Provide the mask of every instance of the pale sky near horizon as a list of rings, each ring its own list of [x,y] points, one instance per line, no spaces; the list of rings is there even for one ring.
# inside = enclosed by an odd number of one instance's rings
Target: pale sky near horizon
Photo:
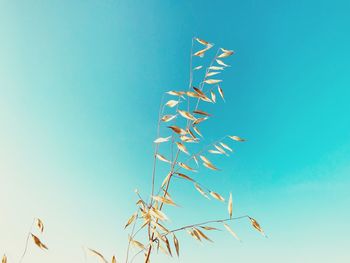
[[[149,194],[152,165],[152,142],[155,138],[159,103],[164,91],[186,89],[188,84],[188,69],[191,38],[197,36],[223,47],[235,50],[236,54],[226,61],[233,66],[223,73],[226,101],[209,107],[214,116],[203,130],[209,142],[227,133],[239,135],[248,139],[245,143],[229,143],[236,149],[230,158],[218,159],[211,157],[223,171],[203,175],[203,182],[222,194],[233,193],[235,216],[248,214],[258,219],[269,237],[265,239],[245,221],[234,222],[232,226],[243,241],[239,243],[226,232],[211,234],[214,243],[200,244],[185,234],[180,234],[181,258],[156,257],[152,262],[159,262],[314,263],[344,263],[349,261],[350,183],[350,105],[350,54],[349,17],[350,3],[346,1],[167,1],[91,1],[18,1],[0,0],[0,255],[7,253],[10,263],[17,262],[24,248],[26,234],[34,217],[40,217],[46,223],[43,239],[49,247],[49,252],[42,252],[31,244],[24,263],[84,262],[83,247],[92,247],[110,258],[114,253],[123,263],[128,233],[122,228],[135,207],[135,187],[144,195]],[[226,206],[212,200],[207,202],[190,186],[183,184],[174,186],[172,196],[182,207],[168,211],[174,226],[226,217]],[[85,262],[93,263],[99,261],[89,255]]]

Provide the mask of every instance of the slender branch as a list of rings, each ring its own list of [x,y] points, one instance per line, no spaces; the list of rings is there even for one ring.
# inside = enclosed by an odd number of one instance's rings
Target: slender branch
[[[34,218],[29,230],[28,234],[27,235],[25,246],[24,251],[20,259],[19,263],[21,263],[23,260],[26,254],[28,248],[29,240],[34,224],[36,220],[36,218]]]
[[[130,262],[131,263],[133,262],[138,255],[144,251],[145,250],[141,250],[135,254],[132,258]]]
[[[131,239],[129,238],[127,250],[126,261],[124,262],[128,263],[129,253],[130,251]],[[131,233],[131,236],[135,235],[134,234],[136,224],[138,217],[136,217],[134,221]]]
[[[177,153],[174,162],[173,162],[171,170],[169,179],[167,183],[166,188],[164,192],[164,198],[167,195],[171,180],[173,173],[173,171],[175,164],[177,161],[180,150],[178,148]],[[150,255],[152,250],[152,246],[150,245],[148,250],[147,255],[145,262],[146,263],[149,261]],[[162,210],[164,203],[161,203],[160,207],[159,208],[160,212]],[[154,236],[154,232],[149,240],[153,240]],[[158,222],[158,219],[155,221]]]
[[[155,181],[156,169],[156,165],[157,161],[156,154],[158,153],[159,145],[160,144],[156,144],[155,146],[154,157],[153,167],[152,178],[152,185],[151,196],[153,196],[154,192]],[[164,110],[163,99],[164,101],[164,94],[163,94],[160,105],[158,117],[157,132],[157,137],[159,137],[160,126],[161,116],[161,115]]]
[[[199,226],[201,226],[212,223],[223,223],[229,221],[237,220],[245,218],[249,218],[249,216],[247,215],[242,216],[233,218],[232,218],[217,220],[212,220],[204,222],[194,224],[185,226],[183,227],[172,230],[164,234],[163,236],[167,236],[169,234],[183,230],[188,229],[186,228],[191,228]]]

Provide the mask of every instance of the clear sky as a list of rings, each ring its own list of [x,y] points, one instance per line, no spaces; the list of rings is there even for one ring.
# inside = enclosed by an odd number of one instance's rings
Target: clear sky
[[[235,216],[249,214],[259,220],[269,237],[265,239],[252,229],[246,220],[231,225],[244,242],[240,243],[224,232],[213,235],[214,244],[200,244],[185,234],[179,236],[182,254],[180,259],[157,258],[154,262],[319,263],[349,263],[350,179],[350,105],[349,1],[251,1],[132,1],[103,0],[69,1],[20,1],[0,0],[0,254],[6,252],[11,263],[17,261],[24,247],[25,237],[34,216],[42,218],[47,226],[44,240],[51,250],[44,254],[32,245],[24,263],[84,262],[83,246],[95,248],[109,257],[114,253],[124,259],[127,235],[122,226],[133,211],[136,198],[133,190],[137,187],[144,196],[149,191],[152,166],[152,142],[155,138],[158,106],[163,92],[187,88],[189,57],[192,36],[197,36],[237,52],[229,61],[233,66],[225,73],[223,87],[227,100],[209,109],[216,117],[203,129],[209,142],[227,133],[239,135],[249,140],[243,144],[230,144],[236,149],[231,158],[216,162],[223,172],[203,174],[203,181],[222,194],[233,193]],[[205,200],[191,187],[182,184],[175,187],[171,195],[182,207],[169,212],[174,225],[226,217],[226,207],[218,202]],[[88,257],[87,262],[97,262],[95,258]]]

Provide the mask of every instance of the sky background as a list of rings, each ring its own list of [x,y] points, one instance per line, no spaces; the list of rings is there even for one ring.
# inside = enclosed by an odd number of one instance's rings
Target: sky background
[[[149,194],[153,147],[159,103],[165,91],[187,89],[191,37],[197,36],[212,42],[217,46],[235,50],[236,54],[226,60],[232,67],[223,73],[226,102],[205,108],[216,116],[202,128],[207,143],[226,134],[238,135],[249,139],[246,143],[229,143],[236,151],[230,158],[211,158],[223,171],[219,173],[206,172],[197,176],[213,189],[226,196],[232,190],[235,216],[248,214],[257,219],[270,238],[265,239],[244,220],[230,224],[244,242],[239,243],[226,232],[212,234],[215,243],[200,244],[186,234],[180,234],[181,258],[156,257],[153,262],[166,262],[307,263],[349,262],[350,178],[350,120],[349,116],[350,74],[349,1],[167,1],[116,1],[111,0],[95,1],[18,1],[0,0],[0,254],[7,253],[10,262],[17,262],[24,248],[26,235],[34,217],[41,217],[47,229],[43,240],[49,247],[49,252],[42,252],[31,244],[24,263],[84,262],[83,246],[97,249],[109,258],[115,253],[118,259],[124,259],[128,232],[122,229],[133,210],[137,199],[133,191],[137,187],[143,196]],[[188,184],[181,182],[172,189],[172,197],[182,208],[168,210],[173,226],[227,217],[226,206],[216,201],[206,201]],[[96,258],[88,256],[86,263],[98,262]],[[194,63],[199,65],[201,60],[196,58]]]

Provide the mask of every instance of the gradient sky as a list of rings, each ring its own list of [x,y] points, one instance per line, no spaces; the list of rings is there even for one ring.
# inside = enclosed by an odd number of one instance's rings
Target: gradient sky
[[[45,254],[32,245],[24,263],[84,262],[83,247],[96,248],[108,257],[115,253],[119,259],[124,259],[127,236],[123,226],[134,208],[136,187],[145,195],[149,192],[152,166],[152,142],[155,138],[158,107],[163,92],[187,88],[189,56],[192,36],[197,36],[237,52],[227,61],[233,65],[224,75],[223,87],[227,100],[209,109],[215,116],[203,130],[209,142],[227,133],[239,135],[248,139],[245,144],[230,143],[236,150],[231,158],[214,161],[224,170],[218,174],[208,173],[202,176],[205,183],[222,194],[233,193],[235,216],[249,214],[259,220],[269,237],[265,239],[250,227],[247,221],[234,222],[232,226],[244,242],[240,243],[224,232],[213,235],[214,244],[199,244],[185,233],[180,236],[181,259],[156,258],[153,262],[313,263],[349,263],[350,179],[350,105],[350,69],[349,1],[145,1],[90,0],[82,1],[26,1],[0,0],[0,254],[7,252],[10,262],[17,262],[24,247],[25,237],[34,217],[42,217],[46,226],[44,240],[51,249]],[[192,187],[182,184],[174,187],[172,195],[182,207],[169,212],[174,225],[226,217],[226,206],[214,201],[206,201]],[[98,262],[89,256],[87,262]]]

